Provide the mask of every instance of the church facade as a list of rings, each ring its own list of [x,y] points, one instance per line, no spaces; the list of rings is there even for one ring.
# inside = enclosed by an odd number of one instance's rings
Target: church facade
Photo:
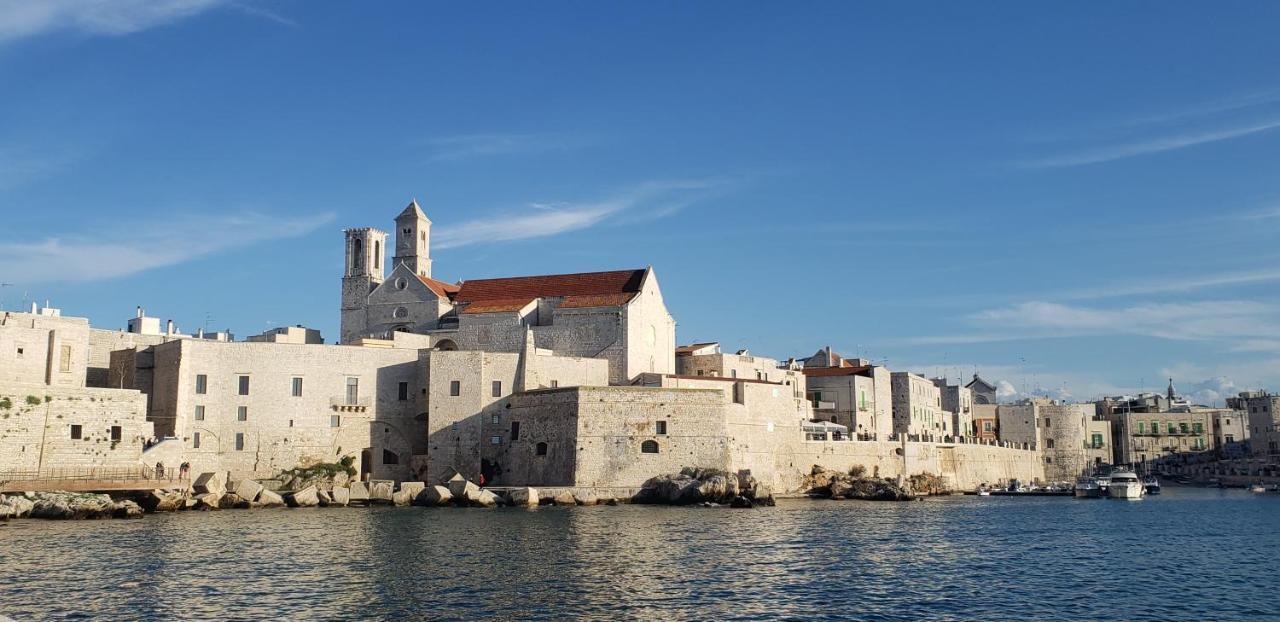
[[[518,353],[524,345],[526,331],[532,331],[535,347],[564,356],[607,359],[610,384],[628,384],[642,373],[675,373],[675,322],[666,308],[653,268],[601,272],[466,280],[453,284],[433,277],[430,253],[430,221],[415,200],[396,217],[394,256],[389,265],[384,263],[388,233],[374,228],[346,229],[345,271],[342,281],[341,339],[344,344],[366,338],[385,339],[398,332],[428,335],[433,349]]]

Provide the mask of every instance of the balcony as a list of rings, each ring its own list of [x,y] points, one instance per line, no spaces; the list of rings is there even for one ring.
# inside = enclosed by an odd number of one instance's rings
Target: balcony
[[[372,406],[373,398],[365,396],[357,398],[356,400],[350,400],[345,396],[334,396],[330,398],[330,403],[332,410],[336,412],[357,413],[363,413],[368,411]]]

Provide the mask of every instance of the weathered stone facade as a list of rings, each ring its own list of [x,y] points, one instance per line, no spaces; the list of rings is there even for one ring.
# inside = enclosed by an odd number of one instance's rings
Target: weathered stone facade
[[[929,380],[910,372],[893,372],[891,377],[894,417],[894,434],[907,435],[908,440],[939,440],[952,435],[952,415],[943,410],[940,390]]]

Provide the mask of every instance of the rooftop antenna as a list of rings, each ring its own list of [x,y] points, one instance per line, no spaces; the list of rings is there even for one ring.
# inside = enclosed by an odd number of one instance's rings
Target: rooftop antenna
[[[204,332],[207,333],[209,332],[209,328],[213,320],[211,316],[210,312],[206,311],[205,316],[205,320],[203,326]]]
[[[0,283],[0,310],[3,310],[4,306],[3,301],[3,288],[8,287],[13,287],[13,284],[9,283]]]

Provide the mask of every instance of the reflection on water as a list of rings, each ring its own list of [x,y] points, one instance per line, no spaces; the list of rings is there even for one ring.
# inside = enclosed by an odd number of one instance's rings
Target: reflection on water
[[[228,511],[149,516],[141,521],[66,522],[14,521],[0,526],[0,615],[24,619],[337,619],[612,618],[725,619],[852,617],[866,619],[1255,619],[1280,616],[1279,581],[1271,567],[1280,550],[1280,495],[1252,495],[1239,491],[1166,488],[1165,495],[1132,502],[1054,498],[951,497],[906,504],[785,500],[776,507],[745,510],[617,506],[612,507],[481,510],[403,508]]]

